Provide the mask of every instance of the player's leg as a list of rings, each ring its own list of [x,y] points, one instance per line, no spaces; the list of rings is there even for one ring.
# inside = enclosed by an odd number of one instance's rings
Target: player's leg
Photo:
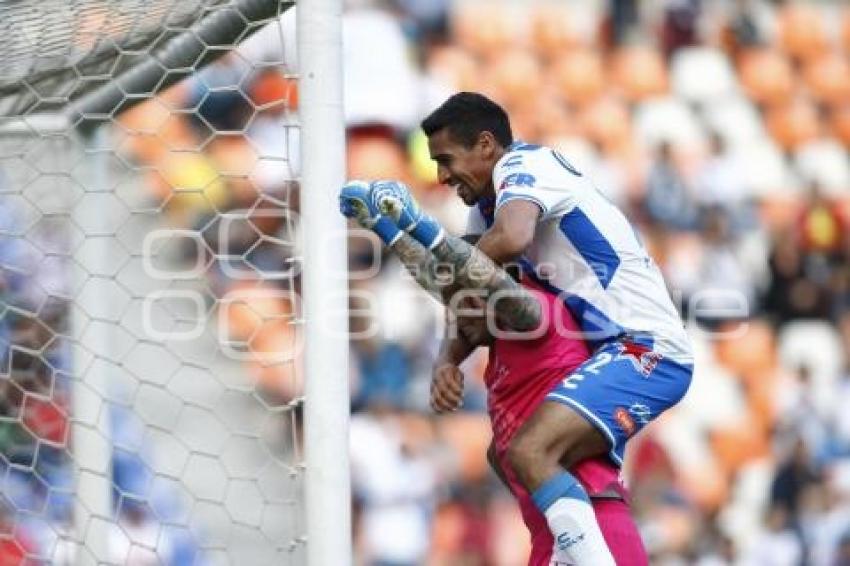
[[[600,438],[606,439],[611,460],[620,465],[627,440],[662,412],[679,401],[690,384],[692,368],[665,360],[645,346],[630,342],[615,342],[604,347],[549,393],[546,400],[518,432],[509,451],[510,461],[521,480],[533,494],[535,502],[544,513],[555,538],[572,557],[587,549],[590,554],[602,552],[598,527],[592,519],[587,495],[573,476],[560,468],[560,462],[572,467],[580,459],[600,453]],[[599,557],[588,560],[577,556],[574,561],[580,563],[604,563]]]
[[[600,529],[587,492],[578,480],[561,465],[562,459],[569,468],[574,463],[586,458],[606,454],[610,448],[609,442],[598,430],[572,408],[556,402],[545,401],[517,432],[508,450],[508,458],[511,466],[516,472],[521,482],[532,495],[533,502],[544,516],[554,539],[556,552],[579,566],[616,564]]]
[[[649,566],[648,557],[637,527],[631,514],[628,503],[624,499],[594,498],[592,504],[596,517],[604,538],[618,566]]]

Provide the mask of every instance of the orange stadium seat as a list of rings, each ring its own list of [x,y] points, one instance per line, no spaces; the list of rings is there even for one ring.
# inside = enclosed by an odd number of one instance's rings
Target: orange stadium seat
[[[666,65],[660,52],[653,48],[645,46],[629,46],[621,49],[613,55],[613,73],[612,80],[620,89],[625,97],[631,101],[638,101],[662,95],[668,91],[668,79]]]
[[[757,103],[771,103],[787,101],[792,95],[794,88],[794,74],[790,62],[779,52],[762,48],[745,51],[741,56],[739,72],[741,81],[747,94]]]
[[[850,149],[850,103],[841,106],[835,107],[830,114],[830,128],[832,135],[840,141],[846,148]]]
[[[260,73],[258,77],[250,84],[249,95],[252,103],[258,106],[271,108],[281,111],[286,109],[297,110],[298,106],[298,98],[297,79],[284,76],[278,69],[267,69]]]
[[[485,477],[488,472],[488,464],[486,460],[486,451],[492,436],[488,417],[481,414],[468,414],[460,413],[441,419],[438,424],[438,436],[453,448],[458,459],[459,473],[467,481],[476,481]]]
[[[571,11],[569,6],[558,4],[541,4],[533,8],[531,28],[531,41],[534,48],[542,57],[554,61],[569,49],[577,47],[583,43],[583,39],[581,31],[576,24],[575,18],[571,17]]]
[[[842,26],[841,32],[843,47],[845,52],[850,53],[850,9],[845,9],[842,20]]]
[[[772,329],[767,323],[756,321],[752,321],[747,324],[747,331],[735,339],[717,340],[714,344],[714,352],[716,360],[724,367],[734,374],[739,376],[746,380],[757,379],[774,371],[777,365],[776,338]]]
[[[713,430],[711,434],[711,443],[713,451],[728,474],[733,474],[746,464],[754,460],[767,457],[770,453],[770,448],[766,432],[758,426],[757,422],[750,417],[743,422],[731,424],[725,428]]]
[[[789,150],[796,148],[819,137],[822,131],[820,119],[817,109],[808,99],[798,98],[788,103],[774,105],[767,109],[766,118],[767,129],[771,135],[782,148]]]
[[[459,45],[477,55],[482,57],[489,58],[508,48],[513,47],[521,43],[524,30],[513,16],[510,7],[502,3],[467,2],[458,6],[452,14],[452,31]]]
[[[778,35],[780,47],[794,57],[801,59],[808,59],[820,55],[827,49],[829,42],[826,27],[826,17],[822,9],[811,4],[789,3],[781,9],[778,19]]]
[[[630,115],[624,104],[615,98],[603,98],[584,108],[579,115],[578,120],[585,135],[595,143],[603,147],[606,152],[616,151],[631,140],[631,128]]]
[[[485,71],[490,83],[500,95],[501,100],[508,106],[516,105],[533,99],[539,92],[543,83],[541,64],[533,53],[523,50],[505,49],[498,58],[493,58]]]
[[[581,105],[596,100],[606,87],[606,79],[602,59],[598,52],[583,49],[567,52],[560,57],[551,65],[550,74],[559,94],[568,102]]]
[[[541,138],[551,138],[578,135],[579,129],[575,119],[573,111],[567,107],[561,99],[555,95],[547,92],[537,99],[535,118],[537,125],[539,129]]]
[[[474,90],[479,83],[480,65],[474,56],[466,50],[456,46],[440,46],[429,53],[427,64],[428,74],[453,90]]]
[[[845,54],[829,52],[812,59],[806,66],[804,72],[804,78],[807,85],[813,94],[819,101],[827,103],[835,103],[850,100],[850,62]]]

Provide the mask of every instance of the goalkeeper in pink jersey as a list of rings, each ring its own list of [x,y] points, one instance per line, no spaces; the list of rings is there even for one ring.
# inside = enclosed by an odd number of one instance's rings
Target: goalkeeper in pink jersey
[[[484,378],[488,393],[488,409],[493,429],[493,441],[487,455],[493,468],[518,500],[523,518],[531,534],[532,548],[529,566],[568,565],[557,551],[546,520],[507,462],[507,449],[513,436],[551,390],[588,359],[589,353],[574,319],[558,298],[529,280],[519,284],[463,239],[448,236],[433,222],[407,222],[407,232],[399,229],[389,215],[381,213],[378,206],[393,182],[352,182],[342,189],[340,200],[342,212],[378,234],[400,258],[422,287],[458,312],[457,321],[462,351],[444,353],[443,359],[460,362],[478,345],[490,345],[490,357]],[[571,470],[590,497],[600,531],[618,565],[647,565],[646,554],[628,508],[626,491],[619,479],[618,468],[604,457],[579,462]],[[436,412],[455,410],[460,404],[463,391],[463,376],[455,363],[434,374],[431,403]],[[438,270],[446,264],[445,247],[428,246],[437,238],[450,241],[456,253],[467,254],[466,271],[448,281]],[[490,309],[468,308],[483,305],[479,297],[484,294],[499,298],[489,303]]]

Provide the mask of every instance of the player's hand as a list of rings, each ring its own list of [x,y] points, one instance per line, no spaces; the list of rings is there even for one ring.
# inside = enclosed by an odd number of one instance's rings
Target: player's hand
[[[390,180],[381,180],[371,183],[371,197],[373,206],[383,214],[392,218],[401,229],[409,233],[418,241],[430,249],[441,241],[445,234],[439,223],[433,218],[423,212],[406,185],[398,181]]]
[[[371,183],[371,196],[374,206],[382,213],[391,217],[402,230],[409,231],[417,224],[422,215],[421,209],[411,194],[409,188],[401,182],[392,180],[381,180]]]
[[[442,363],[435,367],[432,377],[431,386],[431,395],[430,404],[432,409],[437,413],[442,413],[456,410],[462,406],[464,379],[463,372],[455,365],[446,363]]]
[[[346,217],[355,219],[360,225],[377,233],[388,246],[394,243],[401,235],[399,228],[392,219],[381,213],[372,197],[371,191],[372,185],[364,181],[355,180],[349,182],[341,188],[339,195],[340,212]]]

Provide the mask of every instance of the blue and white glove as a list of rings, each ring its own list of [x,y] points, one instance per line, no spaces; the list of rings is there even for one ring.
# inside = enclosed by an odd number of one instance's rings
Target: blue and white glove
[[[340,211],[346,217],[356,219],[360,225],[373,231],[389,246],[401,237],[402,233],[395,221],[388,216],[381,213],[371,196],[371,188],[373,184],[354,180],[343,186],[339,193]]]
[[[382,214],[390,217],[397,223],[398,227],[407,232],[428,249],[432,249],[444,239],[445,233],[441,225],[432,217],[422,211],[417,202],[413,199],[407,186],[400,182],[388,180],[382,180],[371,183],[371,199],[374,205]]]

